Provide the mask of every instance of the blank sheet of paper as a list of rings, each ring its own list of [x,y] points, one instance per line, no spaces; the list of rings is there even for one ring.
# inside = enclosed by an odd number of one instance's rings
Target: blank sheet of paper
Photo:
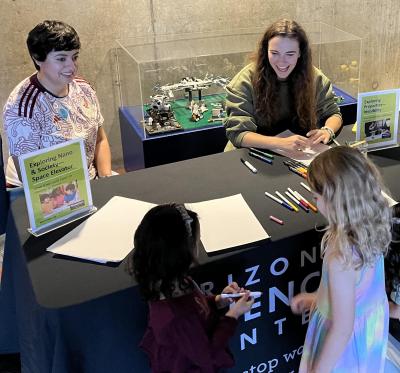
[[[269,238],[269,236],[261,225],[241,194],[237,194],[232,196],[218,199],[201,202],[184,204],[186,207],[198,213],[200,221],[201,233],[201,240],[206,251],[209,252],[214,252],[258,241]]]
[[[115,196],[93,215],[73,230],[49,247],[47,250],[56,254],[60,254],[103,263],[108,262],[117,262],[122,261],[133,248],[133,240],[134,234],[143,217],[155,204],[150,203],[123,197]]]

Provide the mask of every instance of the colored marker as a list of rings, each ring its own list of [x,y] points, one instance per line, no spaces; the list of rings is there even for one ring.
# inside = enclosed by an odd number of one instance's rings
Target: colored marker
[[[295,168],[291,166],[289,166],[289,170],[290,170],[300,176],[304,178],[307,178],[307,176],[303,173],[299,171]]]
[[[281,225],[285,225],[284,224],[283,220],[277,218],[277,217],[271,215],[270,214],[269,219]]]
[[[302,186],[311,193],[311,188],[306,184],[302,182],[300,182],[301,186]]]
[[[290,193],[287,191],[285,191],[285,194],[291,199],[301,208],[308,213],[309,212],[309,208],[304,206],[305,205],[301,204],[299,200]]]
[[[291,188],[287,188],[288,190],[304,207],[309,208],[309,206],[307,202],[295,191],[294,192]]]
[[[360,140],[362,141],[358,141],[354,143],[347,145],[350,147],[354,148],[363,144],[366,143],[366,140]]]
[[[253,147],[249,148],[251,151],[259,154],[263,156],[267,157],[271,159],[274,159],[274,156],[272,154],[265,152]]]
[[[308,172],[308,168],[304,165],[297,162],[289,161],[285,161],[283,162],[286,166],[291,167],[292,167],[299,171],[303,173],[307,173]]]
[[[283,201],[279,199],[273,195],[267,192],[265,192],[265,195],[269,197],[270,198],[283,206],[292,211],[294,211],[294,210],[291,206],[287,204]]]
[[[248,154],[253,157],[261,160],[267,163],[272,164],[272,160],[261,155],[250,151]]]
[[[301,162],[291,159],[284,161],[283,162],[285,165],[292,166],[296,168],[299,167],[307,169],[309,167]]]
[[[275,193],[286,203],[290,206],[292,207],[292,208],[295,212],[299,212],[299,209],[292,203],[285,198],[282,194],[277,191]]]
[[[241,292],[239,293],[224,293],[220,294],[220,296],[222,299],[227,298],[236,298],[244,296],[247,293]],[[262,294],[262,292],[258,291],[253,291],[255,292],[250,292],[249,296],[252,297],[260,297]]]
[[[296,196],[297,194],[300,198],[300,200],[303,200],[310,208],[311,209],[315,212],[319,212],[318,211],[317,207],[307,200],[299,193],[296,191],[295,190]]]
[[[257,169],[250,163],[242,158],[240,158],[241,161],[251,172],[256,173],[257,173]]]
[[[307,212],[309,212],[309,208],[299,201],[293,194],[288,191],[285,191],[285,193],[294,203]]]

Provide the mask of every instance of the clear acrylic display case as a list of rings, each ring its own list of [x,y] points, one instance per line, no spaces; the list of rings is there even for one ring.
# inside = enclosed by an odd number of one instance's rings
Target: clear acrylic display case
[[[203,128],[207,126],[220,126],[223,118],[224,85],[249,62],[249,57],[257,48],[258,43],[264,32],[265,28],[254,28],[252,29],[241,29],[234,32],[219,32],[176,35],[153,35],[117,40],[118,78],[121,105],[134,120],[138,130],[143,138],[165,134],[158,131],[152,132],[156,127],[154,120],[148,118],[151,109],[172,112],[173,117],[170,122],[177,120],[177,127],[171,130],[182,131]],[[335,86],[353,96],[358,94],[362,44],[360,38],[332,26],[318,22],[303,25],[310,39],[314,65],[320,68],[331,80]],[[199,106],[205,101],[208,110],[204,113],[204,118],[196,121],[190,108],[191,99]],[[170,118],[165,118],[165,123],[169,124]],[[220,117],[216,115],[219,109]]]

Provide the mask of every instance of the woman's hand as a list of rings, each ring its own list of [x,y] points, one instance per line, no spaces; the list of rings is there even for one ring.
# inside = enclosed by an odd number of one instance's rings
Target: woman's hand
[[[295,314],[300,314],[308,310],[312,311],[313,310],[315,306],[316,294],[314,293],[301,293],[292,298],[292,299],[290,304],[292,312]]]
[[[277,145],[276,147],[284,150],[297,151],[301,151],[309,147],[310,147],[310,140],[300,135],[294,135],[284,138],[276,138]]]
[[[311,143],[311,145],[315,145],[319,143],[327,144],[331,139],[331,134],[327,130],[319,129],[314,129],[310,131],[306,134],[306,135]]]

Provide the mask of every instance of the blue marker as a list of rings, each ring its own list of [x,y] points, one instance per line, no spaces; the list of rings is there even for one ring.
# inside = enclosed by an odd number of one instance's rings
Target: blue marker
[[[253,157],[261,160],[267,163],[272,164],[272,160],[261,155],[253,152],[251,151],[250,150],[249,155]]]

